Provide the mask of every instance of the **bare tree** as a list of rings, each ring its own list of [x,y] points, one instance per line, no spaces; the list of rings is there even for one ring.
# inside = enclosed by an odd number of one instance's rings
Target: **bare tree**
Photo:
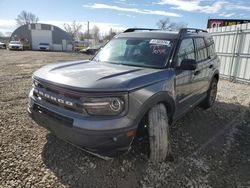
[[[39,21],[39,18],[34,14],[30,12],[25,11],[23,10],[17,17],[15,20],[16,20],[18,26],[19,24],[20,26],[23,25],[27,24],[36,23]]]
[[[12,34],[12,32],[5,32],[5,36],[6,36],[10,37]]]
[[[177,23],[171,22],[169,18],[165,18],[167,19],[160,19],[157,23],[158,28],[162,30],[177,30],[188,26],[187,25],[186,23]]]
[[[77,21],[73,21],[71,24],[65,23],[64,24],[64,28],[67,33],[69,33],[72,38],[72,39],[76,40],[80,34],[80,31],[82,27],[82,24],[78,23],[75,22]]]
[[[99,41],[100,35],[99,31],[100,32],[99,26],[98,28],[95,24],[91,30],[91,34],[92,32],[93,38],[96,40],[94,41]]]
[[[82,41],[87,37],[84,36],[86,36],[85,32],[79,32],[79,33],[78,37],[79,35],[79,40]]]
[[[114,36],[118,34],[120,32],[113,30],[111,27],[109,31],[104,37],[104,40],[108,40],[107,41],[111,40]]]

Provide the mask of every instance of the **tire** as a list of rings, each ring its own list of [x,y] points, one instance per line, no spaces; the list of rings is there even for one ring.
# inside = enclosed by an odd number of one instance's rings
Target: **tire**
[[[161,162],[165,161],[170,151],[169,136],[169,126],[167,112],[166,108],[164,104],[160,103],[152,107],[149,112],[148,117],[148,124],[150,151],[150,153],[149,160],[153,162]]]
[[[212,107],[216,99],[217,92],[217,88],[218,80],[214,77],[211,82],[210,85],[210,87],[208,91],[207,90],[207,95],[203,102],[202,101],[201,105],[204,109],[208,109],[208,108]]]

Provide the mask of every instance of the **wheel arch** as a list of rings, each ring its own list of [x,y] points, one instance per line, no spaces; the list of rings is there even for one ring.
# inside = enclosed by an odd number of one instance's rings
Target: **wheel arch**
[[[150,109],[155,105],[159,103],[163,103],[165,106],[167,110],[169,121],[170,124],[172,121],[173,116],[175,111],[175,104],[174,100],[171,96],[167,91],[163,91],[158,93],[157,93],[152,96],[141,106],[137,117],[135,121],[138,125],[139,124],[141,120],[145,117]]]
[[[213,75],[212,78],[216,78],[218,82],[219,80],[219,72],[220,71],[216,70]]]

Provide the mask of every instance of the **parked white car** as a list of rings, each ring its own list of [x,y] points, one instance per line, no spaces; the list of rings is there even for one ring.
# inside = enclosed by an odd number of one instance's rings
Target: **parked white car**
[[[2,42],[0,42],[0,49],[6,49],[6,44]]]
[[[39,43],[38,48],[40,50],[50,51],[50,44],[48,43]]]
[[[19,41],[10,41],[9,46],[8,44],[8,49],[11,50],[23,50],[23,46],[21,42]]]

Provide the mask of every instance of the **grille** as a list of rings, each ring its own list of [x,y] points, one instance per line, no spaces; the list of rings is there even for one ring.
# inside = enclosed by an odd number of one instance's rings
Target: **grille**
[[[48,116],[49,117],[53,117],[51,118],[55,119],[60,122],[68,126],[72,127],[73,125],[73,119],[60,115],[51,111],[36,104],[34,104],[33,109],[38,112],[41,113],[42,113]]]
[[[85,113],[81,104],[80,96],[73,95],[61,90],[61,89],[57,87],[55,88],[52,86],[48,84],[44,84],[40,82],[36,82],[35,80],[35,86],[34,90],[33,95],[39,99],[44,100],[49,103],[56,106],[59,106],[65,109],[83,114]]]

